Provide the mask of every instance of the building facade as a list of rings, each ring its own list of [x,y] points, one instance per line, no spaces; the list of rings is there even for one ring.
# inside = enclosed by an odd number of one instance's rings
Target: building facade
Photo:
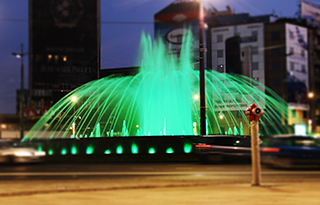
[[[208,26],[206,32],[206,46],[207,50],[206,65],[206,70],[213,70],[224,73],[231,73],[244,75],[255,80],[269,88],[288,103],[288,110],[283,114],[286,119],[283,123],[284,126],[288,126],[293,133],[300,134],[311,132],[316,133],[320,131],[320,108],[319,85],[320,64],[318,58],[320,54],[320,34],[319,29],[309,26],[304,20],[298,19],[278,19],[272,15],[252,16],[246,13],[240,14],[235,14],[228,6],[226,11],[219,11],[212,6],[206,10],[206,23]],[[176,1],[155,15],[155,37],[165,37],[164,33],[158,31],[167,29],[167,33],[175,29],[183,27],[184,25],[159,23],[157,16],[166,14],[168,23],[175,16],[182,17],[181,10],[182,6],[187,4],[191,5],[191,1]],[[199,8],[196,1],[192,1],[194,11]],[[198,35],[198,27],[193,25],[194,30],[193,34]],[[195,53],[198,53],[199,45],[195,43]],[[314,97],[311,99],[307,96],[312,92]],[[195,18],[193,24],[199,23]],[[259,89],[264,89],[258,86]]]
[[[49,107],[75,88],[88,82],[99,78],[100,66],[100,0],[74,0],[70,1],[50,0],[29,0],[29,96],[28,105],[29,111],[27,115],[32,114],[31,109],[42,107]]]

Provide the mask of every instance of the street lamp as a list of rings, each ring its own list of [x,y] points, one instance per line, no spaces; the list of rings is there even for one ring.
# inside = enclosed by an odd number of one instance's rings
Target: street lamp
[[[204,17],[203,4],[202,0],[199,0],[199,60],[200,84],[200,134],[202,135],[206,135],[206,113],[205,94],[205,80],[204,61],[204,54],[205,50],[204,45]]]
[[[13,52],[12,55],[18,58],[21,58],[21,77],[20,82],[21,80],[20,97],[20,121],[21,125],[20,134],[20,138],[23,139],[24,135],[24,67],[23,56],[27,54],[23,52],[23,43],[21,43],[21,53],[17,53]]]

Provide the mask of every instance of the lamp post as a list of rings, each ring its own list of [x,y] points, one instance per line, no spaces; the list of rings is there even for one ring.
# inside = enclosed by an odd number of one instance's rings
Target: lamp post
[[[204,54],[205,50],[204,45],[204,17],[203,4],[202,0],[199,0],[199,59],[200,85],[200,134],[202,135],[206,135],[206,113],[205,94],[205,80],[204,61]]]
[[[23,139],[24,135],[24,67],[23,56],[27,54],[23,52],[23,43],[21,43],[21,53],[17,53],[13,52],[12,55],[18,58],[21,58],[21,74],[20,78],[21,83],[20,94],[20,121],[21,125],[20,134],[20,138]]]

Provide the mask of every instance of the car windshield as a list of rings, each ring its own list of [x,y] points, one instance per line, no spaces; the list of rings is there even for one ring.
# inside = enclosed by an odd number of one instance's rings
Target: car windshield
[[[3,141],[1,142],[0,143],[0,148],[5,148],[12,147],[12,142],[7,141]]]
[[[227,146],[237,146],[250,147],[250,137],[233,137],[223,136],[221,137],[204,137],[199,141],[202,143],[211,144],[209,145]]]

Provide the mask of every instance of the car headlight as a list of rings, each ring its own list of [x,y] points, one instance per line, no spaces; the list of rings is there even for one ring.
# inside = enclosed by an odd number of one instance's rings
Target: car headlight
[[[38,156],[45,156],[46,154],[47,153],[43,151],[42,151],[35,152],[35,155]]]
[[[32,156],[32,153],[28,152],[24,152],[20,151],[18,152],[14,152],[14,155],[18,157],[25,157]]]

